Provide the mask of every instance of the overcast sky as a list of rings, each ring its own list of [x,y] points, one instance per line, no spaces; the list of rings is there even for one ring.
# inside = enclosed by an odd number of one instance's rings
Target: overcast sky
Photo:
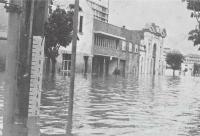
[[[190,18],[190,13],[191,12],[186,9],[186,4],[181,2],[181,0],[110,0],[110,8],[109,23],[119,26],[121,26],[125,25],[127,28],[135,30],[141,29],[144,27],[145,23],[152,22],[153,22],[162,27],[162,28],[166,28],[167,32],[167,36],[165,40],[165,47],[170,47],[176,49],[178,49],[185,54],[188,53],[196,53],[200,54],[200,50],[199,52],[193,47],[193,43],[192,42],[187,40],[188,34],[189,31],[194,28],[196,24],[197,24],[195,19]],[[2,6],[1,4],[0,9],[0,15],[1,19],[2,17],[4,18],[0,20],[0,24],[5,23],[7,22],[5,14],[5,10],[1,8]],[[56,0],[59,1],[69,1],[67,0]]]
[[[162,28],[166,28],[167,32],[167,36],[165,40],[165,47],[170,47],[176,49],[178,49],[185,54],[186,53],[196,53],[200,54],[200,50],[199,52],[193,47],[193,43],[192,42],[187,40],[188,36],[188,32],[192,29],[195,28],[196,24],[197,24],[195,19],[190,18],[190,14],[191,12],[186,9],[186,4],[181,2],[181,0],[110,0],[110,17],[109,19],[110,23],[120,26],[121,26],[125,25],[127,28],[132,29],[141,29],[144,27],[145,23],[152,22],[153,22],[162,27]]]

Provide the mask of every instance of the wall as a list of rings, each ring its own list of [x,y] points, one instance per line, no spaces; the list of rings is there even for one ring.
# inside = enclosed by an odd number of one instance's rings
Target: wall
[[[108,2],[110,0],[88,0],[96,3],[99,5],[109,8],[108,5],[109,7]]]
[[[5,39],[1,39],[0,37],[0,56],[5,56],[7,51],[6,52],[6,48],[7,40]]]
[[[192,63],[182,63],[181,66],[181,71],[182,75],[186,75],[189,76],[187,75],[192,76],[194,67],[194,64]],[[185,73],[184,70],[187,69],[187,70]]]
[[[80,21],[80,16],[83,16],[83,28],[82,32],[79,32],[78,35],[79,40],[77,42],[77,49],[76,66],[76,71],[78,72],[82,72],[84,67],[81,66],[84,66],[84,56],[89,56],[89,60],[91,60],[92,54],[92,48],[93,40],[92,42],[93,34],[92,36],[93,30],[93,19],[92,10],[89,6],[86,0],[81,0],[80,2],[80,6],[82,9],[81,13],[80,11],[79,14],[79,19]],[[59,51],[59,55],[60,54],[57,59],[59,69],[61,67],[62,59],[62,53],[66,53],[71,54],[72,44],[71,42],[70,45],[65,48],[61,47]],[[88,70],[91,70],[90,65]],[[78,27],[78,32],[79,30],[79,25]]]
[[[5,70],[6,60],[6,56],[7,48],[6,50],[7,45],[6,47],[7,42],[6,38],[0,38],[0,72]]]
[[[118,59],[116,58],[112,58],[112,60],[110,60],[109,65],[109,69],[108,74],[111,74],[109,75],[113,74],[113,73],[115,69],[116,67],[117,69]]]
[[[156,51],[155,68],[155,75],[158,75],[163,73],[163,60],[164,62],[163,57],[163,38],[161,37],[159,37],[149,32],[144,32],[144,43],[146,46],[146,54],[145,65],[146,63],[145,69],[145,73],[148,74],[153,74],[153,65],[154,61],[153,57],[154,45],[156,45]]]
[[[94,19],[94,26],[93,30],[96,31],[100,31],[104,32],[117,36],[121,36],[121,27],[115,26],[111,24],[107,23]]]
[[[146,67],[145,60],[146,59],[145,52],[144,51],[140,51],[139,62],[139,74],[144,74],[145,72],[145,65]]]
[[[120,29],[122,30],[121,32],[121,36],[124,36],[126,39],[127,50],[126,53],[126,73],[139,74],[139,49],[138,52],[135,52],[135,50],[136,46],[140,46],[140,42],[142,38],[142,32],[138,30],[129,30],[125,28]],[[133,49],[131,53],[128,48],[129,48],[129,43],[132,43],[133,47],[131,48]]]
[[[105,48],[101,47],[93,46],[93,52],[94,56],[95,54],[100,55],[98,54],[102,55],[116,57],[118,57],[122,59],[126,59],[126,52],[125,54],[122,50],[121,52],[122,40],[118,38],[122,38],[125,39],[125,37],[121,35],[122,28],[120,27],[115,26],[111,24],[106,23],[98,20],[94,19],[94,26],[93,31],[94,33],[98,31],[106,33],[110,35],[116,36],[115,37],[104,35],[103,36],[107,38],[112,38],[116,40],[118,40],[119,44],[118,42],[118,49],[113,49]],[[93,38],[94,36],[96,34],[93,34]],[[94,41],[94,37],[93,40]],[[94,46],[94,42],[93,43]]]

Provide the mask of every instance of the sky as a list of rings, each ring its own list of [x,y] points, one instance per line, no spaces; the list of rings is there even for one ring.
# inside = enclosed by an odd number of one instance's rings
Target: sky
[[[146,23],[150,23],[153,22],[160,26],[161,28],[165,28],[167,31],[167,36],[165,39],[164,46],[167,47],[180,50],[183,54],[193,53],[200,54],[200,51],[197,51],[197,48],[194,47],[192,42],[187,40],[188,36],[188,32],[196,26],[197,24],[196,20],[194,18],[190,18],[190,15],[191,11],[187,10],[186,5],[186,3],[183,3],[182,0],[110,0],[109,5],[110,10],[109,13],[109,23],[119,26],[123,26],[124,25],[129,29],[136,30],[140,30],[144,27]],[[8,23],[6,18],[7,18],[6,14],[7,14],[3,8],[2,9],[3,5],[0,5],[0,18],[1,16],[0,25]],[[58,1],[68,1],[66,0],[55,0]]]
[[[124,25],[129,29],[138,30],[142,29],[145,25],[146,23],[150,23],[153,22],[160,26],[161,28],[165,28],[167,31],[167,36],[165,39],[164,46],[167,47],[180,50],[182,53],[186,54],[191,53],[195,53],[200,54],[200,51],[199,51],[194,47],[192,42],[187,40],[188,36],[188,32],[193,29],[194,29],[197,24],[196,20],[195,19],[190,17],[191,11],[187,10],[186,5],[186,3],[184,3],[180,0],[110,0],[109,7],[110,5],[110,12],[109,23],[119,26],[123,26]]]

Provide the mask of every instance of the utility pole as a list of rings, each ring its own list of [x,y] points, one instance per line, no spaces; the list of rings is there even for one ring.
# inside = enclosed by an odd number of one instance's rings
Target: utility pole
[[[72,62],[71,68],[70,85],[69,95],[69,99],[68,114],[67,132],[67,135],[71,135],[72,127],[73,120],[72,122],[73,114],[73,106],[74,90],[74,86],[76,67],[76,52],[77,38],[78,20],[79,4],[79,0],[75,0],[75,9],[73,19],[73,32],[72,45],[72,49],[71,64]]]
[[[29,82],[28,77],[29,67],[27,67],[27,63],[30,63],[24,58],[27,58],[27,49],[29,48],[28,41],[29,36],[28,31],[29,26],[27,26],[28,20],[26,16],[28,7],[27,6],[27,1],[23,0],[10,0],[10,4],[6,5],[7,12],[9,12],[8,35],[8,42],[7,40],[8,50],[6,62],[6,83],[5,92],[4,99],[5,97],[4,105],[3,128],[3,136],[27,136],[27,131],[26,125],[28,109],[28,92],[27,88],[29,87]],[[21,8],[17,10],[13,10],[14,8],[10,5],[16,5]]]
[[[39,0],[10,0],[9,3],[6,0],[6,5],[5,7],[9,13],[8,28],[7,54],[6,63],[6,83],[4,97],[4,104],[3,127],[3,136],[31,136],[31,133],[36,130],[32,126],[34,122],[30,121],[29,114],[31,105],[30,104],[30,84],[31,80],[30,78],[32,73],[31,69],[32,61],[31,63],[32,55],[33,31],[35,2]],[[39,135],[39,133],[35,134],[36,133],[32,134],[35,136]],[[40,26],[44,25],[44,22],[41,22]]]

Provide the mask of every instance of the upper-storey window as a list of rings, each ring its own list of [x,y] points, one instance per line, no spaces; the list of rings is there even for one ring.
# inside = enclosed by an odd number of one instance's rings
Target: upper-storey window
[[[133,46],[131,42],[129,42],[129,52],[132,52],[133,50]]]
[[[117,47],[119,43],[119,41],[115,39],[108,38],[100,36],[96,34],[94,36],[94,45],[100,47],[113,49],[117,49],[119,47]]]
[[[126,51],[126,42],[124,41],[122,41],[122,51]]]
[[[101,5],[97,3],[90,0],[86,0],[91,4],[92,9],[94,13],[94,18],[104,22],[108,22],[108,16],[109,12],[108,14],[108,8],[106,6],[108,5]]]
[[[80,16],[79,28],[79,32],[82,33],[83,31],[83,16]]]

